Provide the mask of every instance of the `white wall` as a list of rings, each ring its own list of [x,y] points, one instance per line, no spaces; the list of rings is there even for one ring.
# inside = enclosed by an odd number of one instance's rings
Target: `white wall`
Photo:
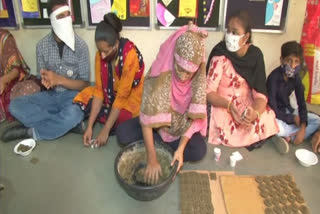
[[[289,4],[287,18],[286,32],[282,34],[260,33],[253,33],[253,43],[261,49],[264,55],[267,75],[279,64],[280,48],[283,43],[290,40],[295,40],[300,41],[301,34],[305,13],[307,0],[289,0]],[[147,70],[148,70],[158,51],[161,44],[174,30],[156,30],[153,25],[153,30],[122,30],[122,36],[127,37],[135,43],[142,53],[144,58]],[[12,34],[15,36],[19,49],[32,70],[32,74],[36,72],[36,63],[35,48],[38,41],[48,33],[51,29],[25,29],[21,28],[18,30],[11,30]],[[79,28],[75,29],[76,33],[82,37],[88,44],[90,53],[91,73],[91,81],[94,81],[94,58],[96,50],[94,39],[94,29]],[[217,44],[223,37],[223,32],[209,32],[209,35],[206,41],[206,51],[208,55],[215,44]],[[86,0],[80,0],[85,4]],[[153,6],[154,0],[150,0]],[[154,10],[152,10],[152,15],[154,15]],[[17,20],[21,20],[20,16]],[[153,24],[156,21],[152,21]]]

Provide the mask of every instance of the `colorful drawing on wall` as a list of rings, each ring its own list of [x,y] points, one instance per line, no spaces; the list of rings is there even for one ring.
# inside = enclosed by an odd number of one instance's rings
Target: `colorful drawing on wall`
[[[14,28],[18,26],[16,22],[16,20],[13,5],[13,1],[11,0],[0,0],[0,27],[7,27]]]
[[[268,26],[280,26],[281,17],[283,5],[283,0],[268,0],[267,3],[266,8],[265,25]]]
[[[22,4],[22,10],[25,12],[37,12],[39,11],[39,7],[38,0],[21,0]]]
[[[197,14],[198,8],[198,1],[196,0],[179,0],[179,11],[178,16],[180,17],[197,18],[198,12]]]
[[[110,0],[90,0],[90,4],[91,18],[92,23],[98,23],[103,20],[104,15],[109,12],[111,12],[111,4]]]
[[[0,18],[9,18],[9,16],[5,0],[0,0]]]
[[[156,7],[156,13],[158,21],[164,26],[167,27],[171,25],[175,19],[175,17],[160,3],[158,3]]]
[[[21,0],[22,16],[27,19],[30,18],[40,18],[39,4],[38,0]]]
[[[214,5],[215,0],[203,0],[203,12],[204,24],[206,24],[209,20],[212,15],[213,11]]]
[[[163,4],[167,7],[173,0],[162,0]]]
[[[119,19],[124,20],[128,19],[127,18],[127,1],[125,0],[114,0],[111,8],[111,11],[115,13],[119,18]]]
[[[148,0],[130,0],[129,4],[130,10],[130,16],[133,17],[148,17],[150,13],[149,11],[150,5],[150,1]]]

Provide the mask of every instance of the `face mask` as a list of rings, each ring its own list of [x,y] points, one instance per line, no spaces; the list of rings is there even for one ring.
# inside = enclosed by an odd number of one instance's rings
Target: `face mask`
[[[225,36],[225,41],[227,49],[231,52],[235,52],[239,50],[242,46],[243,45],[239,46],[239,40],[246,34],[240,35],[242,36],[231,34],[233,33],[226,33]]]
[[[70,11],[69,7],[67,6],[63,6],[54,11],[50,14],[50,19],[53,30],[57,37],[61,40],[70,48],[74,51],[75,49],[75,38],[73,29],[72,24],[72,20],[71,16],[66,17],[59,19],[56,18],[57,15],[65,11]]]
[[[288,78],[292,78],[294,75],[300,71],[301,67],[300,65],[295,67],[296,68],[291,68],[291,66],[287,64],[283,64],[285,65],[282,65],[282,69],[284,73],[285,73]]]

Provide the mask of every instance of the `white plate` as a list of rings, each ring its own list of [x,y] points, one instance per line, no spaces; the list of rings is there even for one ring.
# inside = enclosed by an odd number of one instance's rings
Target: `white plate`
[[[25,156],[29,155],[34,148],[35,148],[36,144],[35,140],[33,139],[27,139],[23,140],[16,144],[16,146],[14,148],[14,153],[24,156]],[[20,146],[22,143],[23,145],[31,147],[28,151],[22,152],[23,151],[18,151],[19,144]]]
[[[316,165],[318,163],[318,159],[316,154],[305,149],[299,149],[297,150],[296,150],[295,154],[301,165],[305,166],[306,167],[313,166],[311,165]]]

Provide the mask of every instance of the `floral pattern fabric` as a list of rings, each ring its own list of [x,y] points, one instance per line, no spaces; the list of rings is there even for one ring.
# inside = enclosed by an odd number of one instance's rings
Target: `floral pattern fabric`
[[[238,147],[247,146],[276,134],[279,130],[275,119],[275,114],[272,109],[268,106],[264,112],[260,115],[260,118],[254,121],[251,126],[247,127],[235,123],[231,115],[226,108],[223,108],[211,106],[208,142],[214,144],[221,144],[232,147]],[[259,98],[265,99],[267,102],[267,97],[260,93],[249,87],[245,79],[238,74],[237,73],[232,65],[231,61],[224,56],[217,56],[212,58],[207,77],[207,93],[216,92],[221,96],[232,102],[239,109],[241,114],[245,111],[246,107],[253,104],[254,99]]]

